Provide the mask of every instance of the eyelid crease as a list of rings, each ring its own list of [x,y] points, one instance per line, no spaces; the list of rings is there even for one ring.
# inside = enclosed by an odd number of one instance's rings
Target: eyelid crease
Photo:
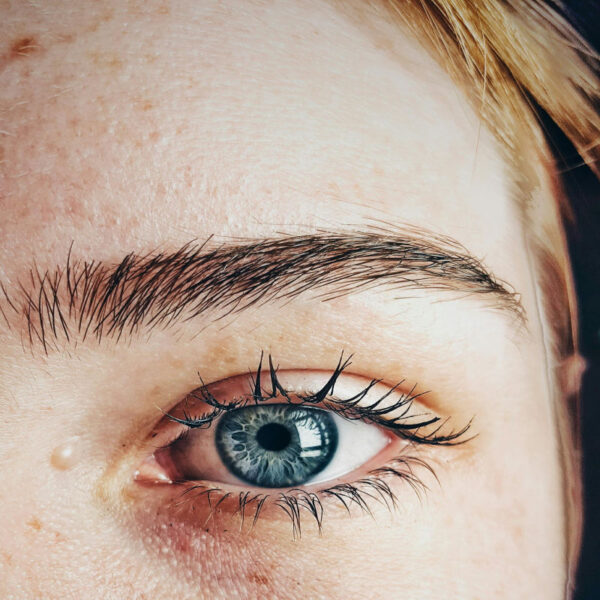
[[[222,415],[249,405],[262,403],[281,398],[287,403],[299,405],[320,405],[349,420],[359,420],[377,425],[402,438],[419,444],[438,445],[456,445],[465,443],[475,436],[463,439],[472,424],[472,420],[460,429],[443,434],[441,432],[449,420],[430,414],[423,420],[414,421],[419,415],[410,414],[410,410],[415,400],[428,392],[415,393],[416,383],[408,393],[401,393],[400,398],[389,406],[381,406],[382,402],[398,389],[403,381],[389,388],[387,392],[367,406],[359,404],[374,386],[380,383],[381,379],[373,379],[358,393],[348,398],[336,397],[334,393],[336,383],[341,374],[351,365],[352,354],[345,358],[343,350],[336,367],[327,381],[317,392],[305,394],[286,390],[279,380],[271,355],[268,358],[271,391],[267,391],[260,385],[262,372],[263,356],[262,352],[257,370],[254,375],[250,372],[251,392],[245,396],[234,398],[229,402],[223,403],[216,399],[204,383],[183,400],[182,418],[169,413],[164,413],[167,418],[190,429],[207,428]],[[208,411],[195,417],[189,411],[189,399],[200,400],[212,408]],[[401,409],[400,414],[390,418],[385,417]],[[430,426],[436,426],[431,430],[423,433],[419,431]]]

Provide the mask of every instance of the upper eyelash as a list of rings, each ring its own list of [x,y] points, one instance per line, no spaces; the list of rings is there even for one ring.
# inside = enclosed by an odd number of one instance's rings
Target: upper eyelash
[[[219,402],[210,392],[200,376],[202,386],[187,396],[184,403],[191,399],[200,400],[213,409],[195,417],[187,411],[187,405],[183,409],[183,419],[166,412],[167,418],[191,429],[209,427],[221,415],[252,403],[260,403],[280,397],[291,403],[300,405],[307,404],[322,404],[332,411],[349,420],[359,420],[378,425],[400,437],[420,444],[437,445],[455,445],[464,443],[473,438],[461,439],[470,428],[472,420],[459,430],[443,434],[439,434],[449,420],[436,416],[431,416],[420,421],[413,420],[420,415],[408,414],[415,399],[428,392],[415,393],[416,383],[408,393],[402,393],[400,397],[393,405],[381,408],[381,403],[401,386],[404,379],[391,388],[368,406],[361,406],[360,403],[372,388],[383,380],[373,378],[362,391],[349,398],[339,398],[334,395],[335,384],[342,373],[351,363],[352,355],[345,358],[343,350],[336,367],[326,383],[317,392],[306,394],[292,393],[301,402],[293,402],[288,391],[281,384],[277,376],[278,367],[274,366],[272,357],[269,353],[268,361],[271,390],[268,394],[262,384],[264,352],[262,352],[255,374],[250,373],[252,388],[251,393],[241,398],[235,398],[226,403]],[[419,429],[438,424],[433,430],[425,434],[419,434]],[[391,419],[384,416],[400,409],[404,409],[401,414]]]
[[[373,379],[357,394],[348,398],[341,398],[334,395],[335,382],[351,363],[352,355],[345,358],[342,351],[338,364],[325,384],[317,392],[305,394],[292,393],[300,402],[292,401],[289,391],[281,385],[271,354],[268,358],[268,378],[270,382],[270,391],[263,386],[263,355],[262,351],[256,373],[250,372],[252,388],[248,395],[222,403],[212,394],[200,376],[201,387],[188,395],[187,399],[201,400],[212,408],[207,412],[194,417],[184,405],[183,419],[167,413],[169,419],[187,427],[179,435],[186,435],[194,428],[207,428],[222,414],[253,403],[257,404],[279,397],[293,404],[320,404],[348,419],[358,419],[378,425],[401,437],[420,444],[439,445],[453,445],[465,443],[474,437],[462,438],[470,427],[471,422],[458,431],[443,435],[438,433],[448,420],[433,416],[415,422],[416,415],[408,415],[413,401],[428,392],[416,393],[416,384],[408,393],[403,393],[391,407],[381,407],[381,403],[401,385],[403,380],[367,406],[361,406],[360,402],[381,379]],[[367,513],[371,513],[370,501],[380,502],[390,510],[396,508],[397,500],[394,490],[386,480],[391,477],[399,478],[409,484],[419,498],[429,488],[416,473],[417,467],[426,470],[438,481],[436,473],[430,465],[420,458],[403,454],[394,458],[386,464],[370,471],[358,481],[340,483],[314,491],[295,488],[277,493],[225,492],[218,487],[191,481],[176,505],[192,500],[206,499],[210,508],[209,519],[224,501],[230,499],[238,505],[235,512],[240,515],[242,528],[247,515],[253,528],[267,502],[275,505],[291,520],[293,538],[301,537],[301,512],[308,515],[315,521],[320,534],[324,517],[324,499],[329,498],[335,500],[349,512],[352,504]],[[419,435],[419,428],[440,423],[431,433]],[[399,416],[387,420],[384,416],[398,409],[404,409]],[[216,494],[215,503],[210,499]]]

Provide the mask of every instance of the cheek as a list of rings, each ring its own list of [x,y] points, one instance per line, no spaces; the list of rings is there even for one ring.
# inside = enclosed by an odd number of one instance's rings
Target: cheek
[[[516,424],[520,421],[513,417],[513,425],[498,422],[487,443],[483,444],[471,464],[457,465],[448,481],[442,481],[442,494],[436,498],[436,529],[451,532],[447,541],[441,537],[436,542],[449,553],[445,558],[446,567],[458,581],[471,581],[473,585],[485,585],[491,598],[527,597],[542,598],[562,598],[566,574],[564,511],[559,454],[553,452],[553,431],[533,425],[529,419],[524,431]]]
[[[473,460],[454,460],[437,470],[442,482],[419,500],[408,493],[393,516],[383,510],[374,509],[374,519],[357,511],[352,517],[334,518],[324,523],[322,536],[304,520],[300,538],[292,539],[289,522],[262,520],[240,531],[239,519],[229,523],[222,513],[207,519],[207,514],[197,514],[193,535],[189,523],[176,519],[169,502],[152,502],[152,506],[130,501],[118,507],[90,498],[76,468],[64,471],[50,467],[51,448],[34,460],[22,451],[9,469],[2,497],[2,547],[0,555],[9,577],[3,581],[11,591],[26,585],[24,597],[52,597],[52,590],[61,590],[53,597],[89,597],[90,589],[97,590],[98,597],[109,597],[116,588],[121,596],[201,598],[320,598],[391,598],[389,590],[400,590],[398,597],[427,598],[434,589],[444,589],[448,597],[537,598],[558,598],[565,577],[562,559],[560,473],[548,441],[552,430],[518,430],[503,423],[485,444],[481,444]]]
[[[171,514],[154,514],[143,526],[145,544],[149,545],[153,562],[162,569],[166,563],[177,566],[174,570],[164,576],[165,589],[170,578],[181,577],[192,590],[201,582],[202,598],[240,597],[247,598],[340,598],[385,597],[373,593],[373,582],[377,581],[377,589],[391,590],[386,581],[396,576],[405,577],[407,569],[390,567],[390,559],[405,542],[394,528],[390,529],[390,517],[379,516],[387,523],[378,525],[367,515],[342,520],[336,524],[325,528],[322,536],[308,526],[296,540],[291,538],[288,523],[261,520],[251,529],[241,532],[239,527],[232,527],[218,513],[192,535],[187,524],[174,521]]]

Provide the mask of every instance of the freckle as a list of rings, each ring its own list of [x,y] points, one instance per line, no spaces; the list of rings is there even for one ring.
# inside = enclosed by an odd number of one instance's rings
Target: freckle
[[[85,29],[86,33],[95,33],[98,29],[102,21],[97,21],[92,23]]]
[[[57,36],[57,41],[60,43],[70,43],[74,41],[76,37],[72,34],[61,34]]]
[[[10,52],[10,57],[15,58],[22,56],[26,56],[40,49],[34,37],[30,36],[26,36],[18,39],[11,45]]]
[[[109,59],[108,58],[107,64],[113,71],[117,71],[121,69],[123,65],[123,63],[121,59],[117,57],[113,57]]]
[[[42,526],[41,522],[36,518],[34,517],[28,521],[27,525],[36,531],[40,531],[42,527]]]
[[[156,385],[152,387],[152,388],[148,393],[148,397],[151,401],[160,397],[164,394],[164,391],[160,385]]]
[[[250,576],[250,580],[260,585],[267,585],[270,583],[269,582],[268,578],[262,575],[255,573],[251,573]]]
[[[71,438],[58,446],[54,449],[51,455],[50,461],[53,467],[60,470],[67,470],[73,467],[79,461],[78,442],[77,444],[79,438],[76,436]]]

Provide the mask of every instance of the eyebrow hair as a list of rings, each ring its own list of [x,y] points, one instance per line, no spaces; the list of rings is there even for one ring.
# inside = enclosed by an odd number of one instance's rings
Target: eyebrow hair
[[[190,320],[210,310],[219,312],[218,318],[272,301],[291,299],[307,291],[321,291],[319,297],[325,301],[376,286],[388,286],[394,289],[452,291],[487,298],[491,307],[507,311],[523,323],[525,314],[517,293],[490,273],[484,265],[453,239],[412,229],[406,235],[373,232],[342,233],[320,232],[308,235],[290,235],[246,241],[236,241],[216,245],[210,237],[204,244],[190,243],[173,252],[129,253],[118,263],[74,259],[71,245],[65,265],[42,272],[35,266],[30,269],[26,283],[20,282],[12,295],[0,281],[0,312],[10,329],[19,321],[31,346],[40,343],[46,353],[61,341],[82,341],[92,336],[99,340],[108,336],[115,340],[154,328],[166,328],[178,321]]]

